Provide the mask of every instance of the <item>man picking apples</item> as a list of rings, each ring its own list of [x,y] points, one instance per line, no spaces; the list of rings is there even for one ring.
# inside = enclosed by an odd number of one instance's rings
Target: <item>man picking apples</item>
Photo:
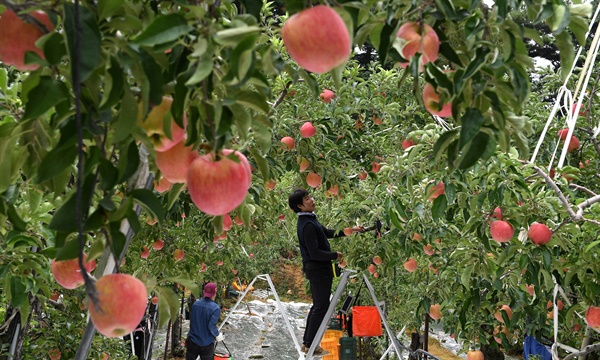
[[[199,355],[201,360],[214,360],[214,354],[215,342],[223,341],[223,334],[220,334],[216,325],[220,317],[221,310],[219,305],[215,303],[216,293],[216,285],[210,281],[204,287],[204,297],[195,301],[192,306],[190,318],[190,328],[186,342],[186,360],[196,360]]]
[[[329,306],[329,302],[334,274],[331,262],[333,260],[341,261],[344,254],[332,251],[328,238],[341,237],[345,235],[343,230],[336,234],[334,230],[326,228],[320,224],[315,213],[316,207],[313,197],[304,189],[296,189],[289,197],[289,206],[298,216],[297,231],[303,266],[303,271],[309,282],[313,303],[308,315],[301,350],[305,353],[309,350],[317,332],[325,316]],[[318,345],[314,351],[315,355],[323,356],[329,353]],[[360,226],[352,227],[350,234],[354,232],[364,232],[364,228]]]

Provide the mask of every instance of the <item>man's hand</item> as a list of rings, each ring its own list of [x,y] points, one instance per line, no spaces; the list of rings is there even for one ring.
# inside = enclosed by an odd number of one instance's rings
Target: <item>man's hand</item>
[[[365,230],[363,226],[356,226],[352,228],[352,231],[355,232],[361,233],[365,232]]]
[[[216,342],[220,342],[224,340],[224,336],[223,333],[220,333],[215,339]]]
[[[337,261],[340,262],[343,257],[343,254],[341,252],[337,252]]]

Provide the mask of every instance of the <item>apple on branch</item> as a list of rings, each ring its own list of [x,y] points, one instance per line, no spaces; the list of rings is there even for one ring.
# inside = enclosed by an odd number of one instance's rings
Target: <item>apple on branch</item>
[[[52,273],[57,283],[67,289],[74,289],[84,284],[84,280],[80,270],[78,258],[62,261],[53,260],[51,266]],[[88,262],[86,253],[83,257],[84,266],[88,273],[95,269],[96,265],[96,261],[94,260]]]
[[[305,138],[309,138],[315,135],[316,133],[316,129],[312,124],[311,122],[306,122],[301,126],[300,130],[301,136]]]
[[[313,172],[311,172],[307,175],[306,179],[307,183],[310,187],[315,188],[321,186],[322,182],[322,181],[321,177],[317,174]]]
[[[91,319],[98,332],[107,337],[121,337],[132,332],[137,326],[145,313],[147,304],[147,292],[145,284],[137,278],[127,274],[109,274],[101,277],[96,283],[96,287],[98,299],[98,307],[91,300],[89,304],[89,311]]]
[[[422,71],[425,64],[435,61],[438,57],[440,42],[439,38],[437,34],[430,25],[416,22],[408,22],[399,27],[397,32],[394,47],[400,50],[401,56],[409,62],[407,63],[400,63],[401,67],[406,67],[417,53],[421,54],[419,66],[419,71]]]
[[[39,64],[25,64],[25,54],[30,51],[34,52],[42,58],[44,58],[43,51],[35,45],[38,39],[45,34],[36,25],[25,22],[22,18],[18,16],[10,9],[6,9],[0,16],[0,61],[6,65],[11,65],[21,71],[30,71],[38,68]],[[47,14],[42,11],[33,11],[28,13],[40,22],[48,31],[52,31],[54,27]]]
[[[252,177],[249,163],[241,152],[225,149],[216,156],[212,153],[201,156],[194,160],[189,167],[187,184],[192,201],[199,209],[207,214],[215,216],[223,215],[230,212],[236,208],[244,201],[250,186]]]
[[[295,145],[295,142],[293,138],[288,136],[286,136],[281,139],[281,143],[285,144],[284,145],[284,149],[286,150],[290,150],[294,149]]]
[[[199,157],[198,152],[193,150],[191,146],[186,147],[184,141],[180,141],[168,150],[156,153],[156,165],[161,172],[163,177],[172,183],[186,183],[188,175],[189,168],[192,162]]]
[[[349,59],[351,52],[351,42],[349,32],[341,16],[328,6],[318,5],[295,14],[288,18],[281,31],[282,39],[285,47],[291,58],[303,68],[309,71],[321,74],[329,71],[343,64]]]
[[[182,128],[171,118],[170,121],[170,138],[165,129],[166,125],[165,120],[170,114],[171,107],[173,100],[171,96],[164,96],[161,103],[151,108],[144,119],[145,112],[141,101],[138,105],[138,113],[137,124],[145,130],[153,145],[156,152],[163,152],[168,150],[184,139],[186,133],[185,128],[187,124],[187,119],[185,113],[183,118],[184,128]]]
[[[335,93],[333,91],[326,89],[324,89],[322,93],[320,95],[320,99],[325,103],[330,103],[333,98],[335,97]]]
[[[424,89],[423,94],[423,100],[425,107],[431,114],[436,115],[442,117],[448,117],[452,116],[452,102],[444,103],[440,103],[440,97],[437,91],[433,86],[426,82]]]

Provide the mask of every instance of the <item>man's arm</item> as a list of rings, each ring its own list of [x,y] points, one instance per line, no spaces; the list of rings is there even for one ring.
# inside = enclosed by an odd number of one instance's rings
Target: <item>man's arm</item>
[[[304,226],[303,233],[303,237],[311,259],[319,261],[327,261],[336,260],[338,257],[338,253],[330,251],[319,249],[317,237],[317,229],[313,224],[309,223]]]
[[[321,225],[323,229],[323,230],[328,238],[336,238],[346,236],[344,230],[340,230],[340,231],[336,233],[334,229],[329,229]],[[352,233],[357,232],[361,233],[364,232],[364,228],[361,226],[356,226],[348,229],[352,229]]]
[[[216,326],[220,317],[220,309],[216,309],[212,314],[210,319],[209,320],[209,327],[208,325],[209,330],[213,336],[214,337],[218,337],[219,333],[217,326]]]

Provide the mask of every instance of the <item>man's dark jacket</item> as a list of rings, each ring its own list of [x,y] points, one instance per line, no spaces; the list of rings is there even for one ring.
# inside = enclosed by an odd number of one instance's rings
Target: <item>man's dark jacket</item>
[[[297,233],[303,264],[303,269],[322,269],[331,268],[331,261],[337,259],[337,252],[333,252],[327,239],[331,238],[344,236],[343,230],[336,234],[334,230],[328,229],[319,223],[315,214],[309,213],[302,213],[298,215]]]

